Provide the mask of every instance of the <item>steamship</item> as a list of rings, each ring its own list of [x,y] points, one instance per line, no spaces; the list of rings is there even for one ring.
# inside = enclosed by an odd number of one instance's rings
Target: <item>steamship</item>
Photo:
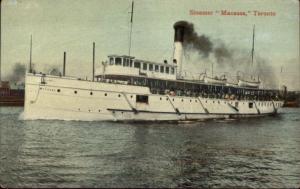
[[[72,120],[81,120],[88,121],[92,120],[123,121],[172,121],[189,120],[220,119],[244,117],[252,117],[276,114],[278,110],[283,104],[284,91],[280,90],[262,89],[259,82],[254,83],[244,80],[238,80],[238,83],[230,83],[225,79],[210,78],[206,76],[202,79],[196,80],[189,80],[183,77],[181,72],[185,29],[185,25],[175,24],[174,27],[175,32],[173,61],[155,62],[139,59],[132,56],[124,55],[109,55],[107,61],[103,63],[103,67],[93,72],[93,78],[91,81],[73,77],[68,77],[63,74],[59,76],[50,75],[32,72],[26,74],[25,83],[25,98],[24,119],[49,119]]]

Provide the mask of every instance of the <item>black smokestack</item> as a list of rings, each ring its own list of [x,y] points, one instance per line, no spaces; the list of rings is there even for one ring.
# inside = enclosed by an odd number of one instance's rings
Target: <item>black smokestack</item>
[[[176,40],[178,41],[183,40],[183,46],[185,50],[189,49],[189,48],[193,49],[197,51],[205,57],[206,57],[212,52],[213,48],[213,44],[207,36],[203,35],[198,35],[196,31],[194,30],[194,26],[193,24],[186,21],[179,21],[174,24],[175,34],[175,42]]]
[[[184,40],[184,33],[185,27],[181,25],[176,25],[175,23],[174,27],[175,33],[174,38],[174,42],[183,42]]]

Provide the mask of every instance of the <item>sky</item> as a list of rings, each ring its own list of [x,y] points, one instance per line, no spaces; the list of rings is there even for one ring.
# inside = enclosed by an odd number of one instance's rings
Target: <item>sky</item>
[[[269,65],[264,72],[273,71],[277,77],[278,86],[285,84],[291,90],[300,90],[299,35],[299,7],[298,0],[135,0],[134,7],[131,54],[137,58],[159,62],[172,59],[174,34],[173,25],[176,21],[183,20],[193,23],[196,31],[199,35],[203,34],[216,41],[220,40],[230,48],[239,49],[250,53],[252,40],[252,28],[255,23],[255,52],[257,56],[264,58]],[[92,43],[96,42],[96,67],[100,67],[102,61],[107,60],[107,55],[113,54],[128,55],[131,1],[127,0],[3,0],[1,16],[2,20],[2,39],[1,43],[2,59],[2,74],[4,78],[11,74],[15,64],[19,63],[29,66],[30,35],[33,35],[33,48],[32,59],[37,71],[46,72],[55,67],[62,68],[63,58],[63,52],[67,51],[67,62],[66,75],[92,78]],[[199,72],[212,67],[207,63],[197,64],[186,61],[183,68]],[[247,16],[223,16],[216,12],[221,10],[247,12]],[[213,11],[214,15],[191,15],[190,10],[201,11]],[[255,16],[254,11],[276,13],[272,16]],[[216,72],[221,72],[222,68],[215,65]]]

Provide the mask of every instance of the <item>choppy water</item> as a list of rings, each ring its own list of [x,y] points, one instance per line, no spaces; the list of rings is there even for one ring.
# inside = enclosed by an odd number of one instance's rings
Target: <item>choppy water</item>
[[[268,188],[273,187],[298,188],[300,184],[300,109],[285,109],[280,116],[240,120],[214,121],[175,124],[161,123],[137,123],[133,124],[123,123],[92,122],[52,121],[22,121],[17,119],[23,108],[2,108],[0,110],[0,183],[2,187],[241,187]]]

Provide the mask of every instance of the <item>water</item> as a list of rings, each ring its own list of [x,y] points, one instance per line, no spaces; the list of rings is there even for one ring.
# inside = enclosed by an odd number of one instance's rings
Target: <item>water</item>
[[[275,117],[255,118],[243,120],[231,120],[181,123],[177,124],[163,123],[124,123],[61,121],[24,121],[17,119],[23,108],[7,108],[1,107],[0,112],[0,181],[1,187],[212,187],[299,188],[300,182],[300,109],[284,109],[282,114]]]

